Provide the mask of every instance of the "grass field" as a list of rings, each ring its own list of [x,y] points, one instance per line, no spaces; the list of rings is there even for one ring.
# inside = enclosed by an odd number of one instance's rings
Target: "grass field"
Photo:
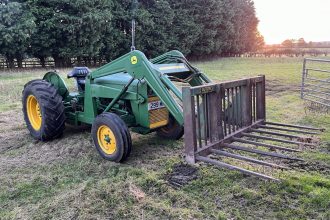
[[[35,140],[29,135],[24,123],[21,110],[21,92],[25,83],[36,78],[41,78],[46,70],[0,72],[0,219],[228,219],[330,219],[330,116],[324,113],[309,111],[299,97],[299,86],[301,78],[302,59],[296,58],[228,58],[195,64],[216,81],[234,79],[261,74],[265,74],[267,81],[267,116],[270,120],[323,127],[329,129],[321,137],[320,144],[315,149],[305,148],[305,152],[298,155],[306,161],[288,164],[294,169],[274,174],[284,179],[278,184],[243,175],[237,172],[225,170],[201,164],[197,166],[197,178],[180,188],[172,187],[168,182],[170,175],[178,164],[183,163],[183,141],[171,141],[159,139],[155,134],[143,136],[132,133],[133,147],[131,156],[123,165],[102,160],[93,147],[89,128],[79,129],[68,127],[63,137],[50,142],[43,143]],[[63,77],[69,69],[61,70]],[[73,88],[73,82],[68,83]]]

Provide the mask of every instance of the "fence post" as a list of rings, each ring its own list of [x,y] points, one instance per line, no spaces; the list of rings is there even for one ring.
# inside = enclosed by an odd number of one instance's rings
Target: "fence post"
[[[189,164],[193,164],[196,162],[195,157],[195,153],[197,150],[196,129],[195,103],[194,96],[193,97],[191,91],[190,87],[183,87],[182,92],[183,90],[183,102],[184,122],[185,128],[184,133],[185,155],[186,160]]]
[[[256,83],[256,116],[257,120],[265,120],[266,116],[266,112],[265,89],[265,77],[263,74],[261,81]]]

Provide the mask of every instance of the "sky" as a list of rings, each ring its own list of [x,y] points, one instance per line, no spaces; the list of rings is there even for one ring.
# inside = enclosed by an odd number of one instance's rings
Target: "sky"
[[[259,30],[264,37],[267,44],[272,44],[281,43],[287,39],[298,39],[302,37],[304,38],[306,42],[313,41],[330,41],[330,0],[254,0],[256,9],[257,16],[260,21],[259,26]]]

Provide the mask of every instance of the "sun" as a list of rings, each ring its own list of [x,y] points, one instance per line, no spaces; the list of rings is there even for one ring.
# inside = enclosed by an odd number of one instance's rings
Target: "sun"
[[[330,30],[328,22],[330,19],[330,1],[320,0],[254,0],[257,14],[260,21],[259,26],[259,30],[265,38],[266,43],[271,44],[280,43],[287,39],[298,39],[302,37],[307,41],[330,41]]]

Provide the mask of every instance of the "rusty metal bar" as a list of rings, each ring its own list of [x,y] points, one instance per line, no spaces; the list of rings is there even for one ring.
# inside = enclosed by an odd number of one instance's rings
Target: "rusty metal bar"
[[[258,127],[266,129],[269,129],[283,131],[292,132],[306,134],[319,134],[319,132],[312,132],[297,130],[290,129],[280,128],[272,126],[263,125],[259,125]]]
[[[234,92],[235,96],[233,97],[235,97],[234,108],[233,107],[234,113],[234,118],[236,129],[237,131],[239,128],[239,122],[238,118],[239,112],[238,114],[239,107],[238,109],[240,99],[239,101],[238,97],[238,87],[234,87]]]
[[[248,137],[254,138],[267,140],[279,142],[293,144],[301,145],[314,146],[316,145],[308,143],[293,141],[282,139],[274,138],[263,136],[256,135],[245,133],[243,131],[242,135]]]
[[[262,155],[266,156],[275,157],[279,158],[292,160],[303,161],[302,159],[296,158],[291,157],[286,155],[270,152],[267,152],[259,150],[246,147],[239,146],[231,144],[229,144],[225,143],[221,145],[221,146],[232,149],[237,150],[245,151],[248,152]]]
[[[256,116],[258,120],[260,119],[264,119],[266,118],[265,103],[265,78],[263,75],[263,79],[262,82],[256,84]]]
[[[213,93],[214,92],[206,94],[206,111],[205,113],[206,117],[207,133],[206,139],[207,138],[212,144],[212,135],[211,124],[212,116],[211,114],[213,113],[214,105],[210,110],[209,106],[210,108],[210,100],[211,96]]]
[[[278,168],[283,169],[288,169],[290,168],[279,165],[267,162],[252,158],[236,154],[234,154],[224,151],[213,149],[209,150],[213,153],[224,156],[230,157],[235,159],[244,160],[250,162],[251,162],[262,165]]]
[[[207,94],[203,94],[203,101],[202,99],[203,107],[203,112],[204,128],[204,139],[205,145],[207,145],[207,141],[208,133],[207,134],[208,130],[207,132],[208,125],[207,114],[207,107],[206,109],[207,101]]]
[[[301,152],[301,150],[289,148],[278,146],[270,144],[262,143],[254,141],[252,141],[240,138],[233,137],[233,139],[235,142],[239,142],[248,144],[252,144],[253,145],[266,147],[272,149],[276,149],[285,151],[296,152]]]
[[[202,127],[201,129],[200,114],[200,98],[199,100],[200,95],[198,95],[196,96],[197,108],[197,118],[198,122],[197,120],[198,130],[198,138],[199,148],[203,147],[202,146],[202,140],[201,131]]]
[[[268,124],[277,126],[281,126],[295,128],[304,129],[313,130],[317,130],[324,131],[324,129],[322,128],[317,128],[305,126],[296,125],[288,124],[278,123],[274,122],[270,122],[266,121],[266,124]]]
[[[235,166],[228,164],[215,160],[206,157],[198,156],[195,158],[200,161],[212,164],[222,168],[226,168],[232,170],[236,170],[246,174],[251,175],[268,180],[277,181],[279,181],[280,180],[273,177],[262,174],[245,169]]]
[[[231,126],[231,122],[230,111],[228,110],[227,112],[228,130],[228,134],[231,134],[232,133]],[[223,110],[226,111],[228,109],[230,108],[230,94],[229,89],[226,89],[227,99],[227,108]]]
[[[183,87],[183,110],[184,114],[185,132],[185,136],[184,140],[185,144],[185,149],[186,161],[189,163],[194,164],[195,162],[195,153],[197,149],[196,132],[195,111],[195,102],[194,98],[191,93],[190,87]]]
[[[304,138],[299,136],[293,135],[280,133],[268,131],[257,129],[255,129],[251,128],[250,131],[253,132],[268,134],[273,135],[285,137],[290,138],[297,138],[295,139]]]
[[[236,110],[235,106],[236,98],[234,100],[234,89],[232,86],[230,90],[231,90],[231,121],[233,130],[231,131],[235,132],[236,130],[235,117],[234,119],[235,115],[235,108]]]
[[[197,150],[195,153],[198,154],[208,150],[209,148],[214,147],[227,141],[231,141],[231,140],[234,136],[239,135],[243,132],[247,131],[251,128],[249,127],[255,126],[261,123],[263,123],[263,120],[259,120],[255,122],[250,126],[246,127],[245,127],[233,133],[232,134],[225,137],[223,139],[205,146],[202,148]]]
[[[210,127],[209,125],[210,133],[209,131],[210,136],[210,140],[212,143],[219,140],[222,135],[222,125],[220,122],[221,109],[219,108],[221,104],[221,99],[218,93],[219,89],[219,87],[218,87],[215,92],[209,94],[209,100],[208,105],[209,109],[209,121]]]
[[[211,92],[213,92],[216,85],[214,82],[213,84],[203,85],[192,87],[190,87],[191,92],[192,96],[201,95]]]
[[[222,105],[222,115],[223,115],[222,119],[224,126],[223,125],[224,131],[224,136],[227,136],[227,130],[226,115],[226,91],[222,86],[220,89],[221,93]]]
[[[249,83],[245,86],[241,88],[241,99],[242,107],[241,105],[242,111],[241,110],[242,117],[242,126],[249,126],[252,122],[252,114],[251,103],[252,99],[251,94],[251,85],[250,81],[247,82]]]
[[[219,84],[218,91],[218,95],[217,93],[220,103],[220,108],[218,109],[219,119],[218,123],[220,124],[221,128],[219,135],[219,138],[222,139],[226,136],[226,126],[224,112],[223,108],[224,98],[225,97],[223,91],[224,91],[222,86],[220,85]]]

